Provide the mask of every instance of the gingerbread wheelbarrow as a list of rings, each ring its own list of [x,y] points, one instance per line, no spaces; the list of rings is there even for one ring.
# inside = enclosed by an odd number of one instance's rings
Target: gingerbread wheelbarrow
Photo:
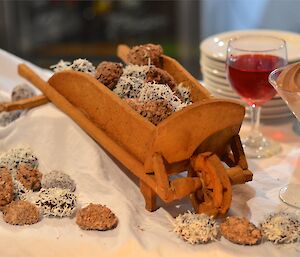
[[[44,95],[10,104],[2,105],[2,109],[8,110],[34,107],[50,101],[69,116],[97,142],[140,179],[140,189],[145,199],[146,209],[153,212],[156,208],[156,200],[157,196],[167,203],[189,196],[196,212],[201,212],[216,216],[225,214],[230,207],[232,196],[232,185],[244,183],[252,179],[252,173],[248,169],[247,162],[240,141],[239,132],[245,113],[244,107],[235,101],[222,100],[211,97],[208,91],[183,68],[180,64],[170,57],[162,56],[162,67],[172,75],[177,82],[183,82],[184,86],[190,89],[193,103],[180,111],[174,113],[156,126],[138,114],[124,101],[92,76],[81,72],[67,71],[56,73],[47,82],[43,80],[24,64],[19,65],[19,74],[28,80],[42,91]],[[127,46],[119,46],[118,54],[125,63]],[[228,166],[226,169],[224,163]]]

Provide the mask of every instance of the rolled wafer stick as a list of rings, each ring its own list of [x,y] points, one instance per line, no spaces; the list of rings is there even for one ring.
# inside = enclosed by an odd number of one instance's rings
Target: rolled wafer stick
[[[50,101],[43,95],[37,95],[39,96],[34,96],[30,98],[24,99],[17,101],[13,102],[9,102],[0,104],[0,112],[4,111],[8,111],[21,110],[33,108],[47,103]]]

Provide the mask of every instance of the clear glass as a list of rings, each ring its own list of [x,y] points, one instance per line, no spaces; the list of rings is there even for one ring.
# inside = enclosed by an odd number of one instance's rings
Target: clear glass
[[[287,65],[287,55],[286,44],[284,40],[271,36],[249,35],[231,39],[228,44],[226,65],[227,63],[227,76],[232,87],[249,106],[251,111],[251,122],[252,126],[250,132],[247,137],[242,139],[244,150],[248,158],[261,158],[270,157],[281,152],[281,147],[279,143],[264,137],[259,129],[261,106],[272,98],[276,93],[275,89],[269,84],[268,77],[270,72],[277,68]]]
[[[269,75],[269,81],[271,84],[282,98],[287,104],[299,121],[300,121],[300,85],[298,91],[294,91],[286,90],[283,85],[277,83],[277,79],[283,69],[284,68],[280,68],[275,70]],[[280,189],[279,196],[282,201],[290,205],[295,207],[300,208],[300,185],[298,184],[289,184]]]

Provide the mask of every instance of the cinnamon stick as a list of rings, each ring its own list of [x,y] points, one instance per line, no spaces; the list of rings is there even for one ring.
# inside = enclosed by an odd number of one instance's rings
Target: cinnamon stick
[[[24,99],[18,101],[5,103],[1,103],[0,106],[0,112],[4,111],[8,111],[21,110],[33,108],[47,103],[50,101],[43,95],[37,95],[39,96],[34,96],[30,98]]]

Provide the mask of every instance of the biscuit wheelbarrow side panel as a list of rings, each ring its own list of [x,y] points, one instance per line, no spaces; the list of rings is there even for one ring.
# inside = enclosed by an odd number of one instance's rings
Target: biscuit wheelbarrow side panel
[[[230,138],[238,133],[243,120],[245,111],[244,107],[236,102],[232,101],[216,99],[212,99],[201,102],[198,102],[191,105],[167,118],[157,126],[157,135],[154,142],[154,150],[152,151],[160,152],[169,163],[173,163],[185,160],[191,157],[195,151],[206,139],[215,134],[216,137],[212,143],[216,141],[219,145],[223,145],[222,142],[227,143]],[[218,134],[216,133],[224,130],[228,130],[227,134]],[[210,149],[202,149],[202,152],[210,150]],[[207,145],[207,148],[211,147]]]
[[[151,123],[138,114],[124,101],[106,87],[100,83],[95,79],[87,74],[70,71],[58,73],[50,78],[49,83],[54,89],[62,95],[65,96],[72,105],[81,110],[86,116],[112,139],[116,143],[129,152],[138,160],[143,163],[148,150],[152,144],[152,140],[156,127]]]

